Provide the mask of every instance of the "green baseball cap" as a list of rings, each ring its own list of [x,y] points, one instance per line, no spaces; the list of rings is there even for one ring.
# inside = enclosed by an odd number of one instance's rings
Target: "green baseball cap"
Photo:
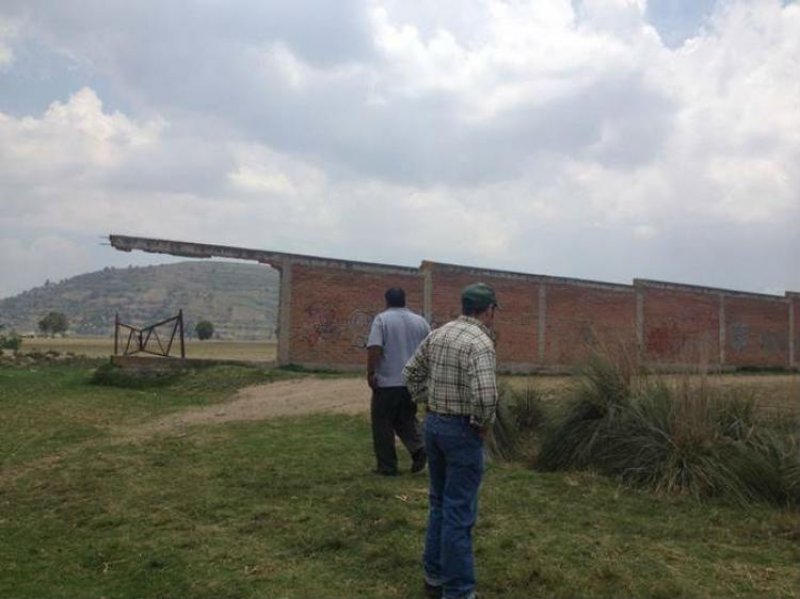
[[[500,307],[498,303],[494,289],[483,283],[476,283],[468,286],[463,289],[461,294],[462,302],[480,310],[492,306]]]

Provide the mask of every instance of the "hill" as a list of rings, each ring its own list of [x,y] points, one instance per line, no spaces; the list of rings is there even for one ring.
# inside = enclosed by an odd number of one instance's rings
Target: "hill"
[[[202,319],[214,323],[216,337],[234,339],[274,339],[279,293],[279,275],[277,271],[261,265],[207,261],[188,261],[179,263],[145,267],[107,268],[31,289],[16,296],[0,300],[0,323],[23,334],[38,331],[37,322],[49,311],[64,312],[69,322],[69,335],[112,335],[115,315],[119,314],[121,321],[136,326],[145,326],[176,315],[183,308],[186,334],[193,335],[195,324]]]

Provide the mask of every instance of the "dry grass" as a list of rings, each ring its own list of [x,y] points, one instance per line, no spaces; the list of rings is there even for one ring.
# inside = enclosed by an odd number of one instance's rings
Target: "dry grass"
[[[186,358],[226,359],[237,360],[272,361],[276,359],[277,351],[276,342],[213,340],[201,341],[194,339],[186,340]],[[90,357],[107,357],[114,353],[114,337],[75,337],[53,338],[36,337],[24,339],[21,351],[26,352],[42,352],[53,351],[63,354],[70,353]],[[179,355],[179,346],[175,344],[172,351],[173,355]]]
[[[800,411],[800,374],[785,374],[766,373],[762,374],[672,375],[652,375],[663,378],[667,383],[685,382],[700,382],[712,388],[746,390],[759,407],[778,410]],[[515,390],[520,391],[530,388],[534,389],[545,399],[560,397],[574,390],[578,377],[554,375],[534,375],[528,376],[513,375],[500,377]]]

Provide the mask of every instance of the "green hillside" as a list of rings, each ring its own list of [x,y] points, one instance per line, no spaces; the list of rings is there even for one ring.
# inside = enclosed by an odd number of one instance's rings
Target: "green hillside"
[[[279,293],[279,273],[265,266],[211,261],[188,261],[179,263],[144,267],[108,268],[32,289],[10,298],[0,300],[0,324],[24,334],[37,331],[37,322],[49,311],[63,312],[69,320],[69,335],[112,335],[115,313],[123,322],[137,326],[145,326],[175,315],[183,308],[186,334],[193,334],[195,322],[208,319],[215,325],[216,337],[234,339],[274,339]]]

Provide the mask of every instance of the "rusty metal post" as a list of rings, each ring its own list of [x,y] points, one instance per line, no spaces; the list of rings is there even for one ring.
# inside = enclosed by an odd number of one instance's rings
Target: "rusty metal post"
[[[181,358],[185,358],[185,350],[184,331],[183,312],[181,308],[179,311],[178,319],[180,331]]]

